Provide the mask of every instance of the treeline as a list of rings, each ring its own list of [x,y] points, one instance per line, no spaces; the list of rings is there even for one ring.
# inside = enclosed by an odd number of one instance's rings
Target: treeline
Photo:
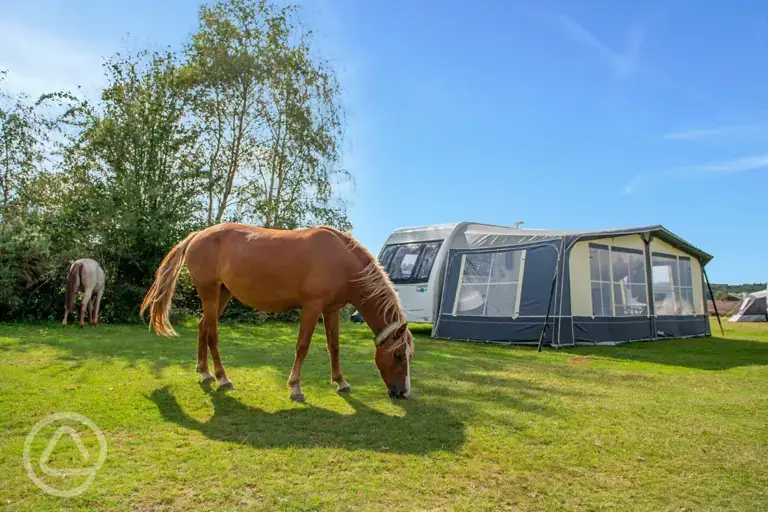
[[[344,201],[337,191],[352,179],[340,162],[344,123],[339,84],[330,63],[316,55],[310,31],[304,28],[296,6],[278,6],[262,0],[226,0],[199,7],[199,26],[178,52],[149,50],[112,56],[104,62],[105,87],[96,101],[81,97],[78,91],[55,91],[35,99],[3,88],[6,71],[0,71],[0,321],[59,320],[63,312],[64,279],[69,264],[77,258],[92,257],[104,266],[108,282],[102,304],[103,319],[112,322],[137,322],[140,303],[164,254],[189,232],[224,221],[246,222],[269,227],[292,228],[323,223],[350,230]],[[175,312],[196,313],[201,306],[190,281],[181,276],[174,304]],[[233,303],[227,315],[261,320],[266,316]]]
[[[765,283],[757,283],[733,285],[725,284],[719,284],[711,283],[712,291],[717,299],[720,300],[726,299],[729,293],[737,294],[738,293],[750,293],[758,291],[766,290],[767,284]],[[711,299],[708,290],[707,292],[707,298]]]

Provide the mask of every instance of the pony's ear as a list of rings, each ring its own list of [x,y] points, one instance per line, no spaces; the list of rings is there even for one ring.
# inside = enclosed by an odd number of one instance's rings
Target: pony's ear
[[[407,329],[407,323],[406,323],[402,325],[395,331],[395,337],[398,338],[402,337]]]

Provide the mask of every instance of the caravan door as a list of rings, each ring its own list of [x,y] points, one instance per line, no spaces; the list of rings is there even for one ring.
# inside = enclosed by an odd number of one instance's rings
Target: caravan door
[[[442,241],[419,242],[387,245],[382,249],[379,259],[394,285],[406,314],[406,321],[418,323],[428,323],[432,321],[433,296],[429,289],[429,280],[434,263]]]

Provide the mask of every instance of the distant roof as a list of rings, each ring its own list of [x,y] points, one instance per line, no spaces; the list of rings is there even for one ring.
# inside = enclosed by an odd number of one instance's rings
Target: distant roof
[[[725,315],[731,312],[737,308],[741,301],[737,300],[719,300],[713,301],[708,298],[707,303],[708,314],[715,314],[715,304],[717,307],[717,312],[721,315]]]
[[[422,241],[430,239],[445,239],[456,227],[461,226],[463,231],[468,234],[481,233],[527,237],[576,237],[580,239],[588,238],[601,238],[611,236],[620,236],[634,234],[650,233],[676,248],[695,256],[705,265],[712,260],[713,256],[691,244],[673,233],[661,225],[656,225],[597,230],[577,231],[520,228],[473,222],[456,222],[448,223],[400,228],[393,231],[387,243],[406,243],[412,241]]]

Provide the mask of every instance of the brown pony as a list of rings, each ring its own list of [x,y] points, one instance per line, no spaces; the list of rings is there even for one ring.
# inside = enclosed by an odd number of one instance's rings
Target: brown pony
[[[66,327],[69,314],[74,310],[75,295],[82,284],[84,294],[80,310],[79,326],[83,329],[85,314],[87,310],[89,325],[98,326],[98,317],[100,305],[106,282],[105,272],[95,260],[88,258],[83,258],[72,263],[68,272],[64,312],[62,326]]]
[[[374,334],[375,362],[392,398],[407,398],[410,392],[410,362],[414,349],[412,336],[406,325],[397,294],[377,259],[348,235],[326,226],[299,230],[275,230],[233,223],[223,223],[190,234],[168,253],[156,271],[155,280],[141,305],[141,317],[149,307],[149,325],[161,336],[177,335],[169,322],[168,313],[181,265],[185,263],[202,302],[203,314],[198,330],[198,370],[204,383],[215,380],[208,370],[208,348],[211,354],[220,389],[233,389],[233,384],[227,377],[219,355],[217,321],[232,296],[256,310],[278,312],[301,308],[301,319],[293,367],[288,381],[293,401],[304,401],[300,384],[301,368],[320,314],[323,314],[327,348],[330,358],[331,378],[340,393],[351,390],[343,376],[339,362],[339,329],[340,309],[349,303],[356,307]]]

